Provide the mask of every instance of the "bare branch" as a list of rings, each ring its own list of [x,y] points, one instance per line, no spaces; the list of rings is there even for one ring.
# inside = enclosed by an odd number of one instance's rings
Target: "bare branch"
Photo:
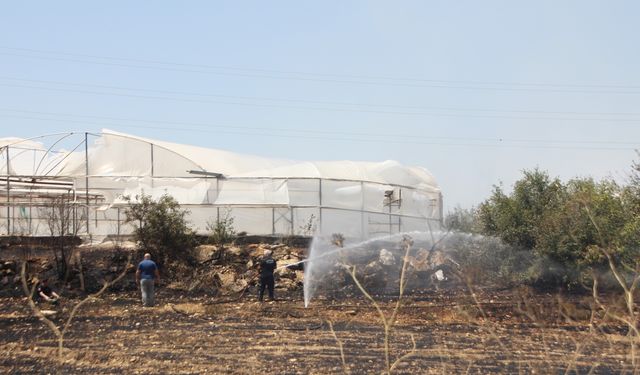
[[[343,367],[343,371],[347,374],[350,374],[349,369],[346,363],[343,345],[342,341],[338,338],[333,326],[332,322],[330,320],[326,320],[329,326],[331,332],[338,345],[340,351],[341,359]]]

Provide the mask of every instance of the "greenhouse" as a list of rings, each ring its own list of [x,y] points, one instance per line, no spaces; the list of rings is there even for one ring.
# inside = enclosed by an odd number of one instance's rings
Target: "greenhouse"
[[[165,194],[172,195],[189,213],[189,223],[199,233],[206,234],[208,225],[224,218],[232,218],[235,231],[259,235],[303,235],[340,233],[347,237],[365,238],[416,230],[424,230],[439,225],[442,219],[442,194],[433,176],[425,168],[404,166],[395,161],[371,162],[339,161],[296,161],[261,157],[149,139],[104,129],[100,134],[84,133],[55,134],[29,139],[1,138],[0,175],[2,179],[0,226],[2,234],[45,236],[52,234],[52,217],[65,217],[72,233],[97,238],[131,233],[132,227],[125,223],[126,196],[134,199],[142,194],[158,198]],[[69,207],[67,216],[53,214],[60,206]]]

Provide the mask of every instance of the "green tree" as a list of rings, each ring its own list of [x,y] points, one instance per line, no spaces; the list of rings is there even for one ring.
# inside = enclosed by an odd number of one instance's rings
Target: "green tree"
[[[234,218],[231,216],[229,211],[226,211],[224,216],[218,218],[217,220],[208,222],[207,224],[207,228],[210,233],[210,239],[211,243],[212,243],[220,248],[220,250],[223,250],[225,245],[233,242],[236,238],[236,234],[234,226]]]
[[[456,206],[452,211],[447,214],[444,220],[444,225],[446,230],[457,232],[472,233],[479,233],[478,213],[475,208],[465,209]]]
[[[604,242],[617,249],[615,253],[623,253],[625,238],[624,230],[632,217],[622,196],[624,189],[613,181],[607,180],[597,182],[589,178],[584,179],[574,179],[567,184],[567,195],[565,200],[557,210],[548,213],[541,224],[537,239],[538,245],[537,250],[540,254],[548,257],[565,265],[574,266],[594,266],[605,261],[604,256],[599,249]]]
[[[539,225],[547,213],[558,209],[565,193],[565,188],[557,178],[551,179],[546,172],[536,169],[532,171],[523,171],[524,177],[515,183],[513,192],[510,196],[505,194],[500,186],[495,186],[491,197],[481,204],[478,209],[478,223],[480,231],[484,234],[498,237],[508,244],[525,249],[535,249],[537,244],[536,240],[540,229]]]
[[[190,211],[181,209],[177,201],[172,197],[165,194],[155,202],[150,196],[144,194],[137,196],[134,201],[130,197],[126,197],[130,204],[125,212],[127,223],[132,223],[135,228],[134,233],[141,250],[151,252],[160,265],[176,261],[189,263],[193,261],[193,250],[196,244],[195,232],[189,227],[186,217]]]

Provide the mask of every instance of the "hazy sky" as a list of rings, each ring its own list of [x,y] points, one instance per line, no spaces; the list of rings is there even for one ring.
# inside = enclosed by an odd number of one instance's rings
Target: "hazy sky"
[[[538,167],[564,179],[576,176],[624,177],[640,146],[640,1],[327,1],[314,2],[305,1],[95,2],[79,1],[5,2],[0,9],[0,136],[26,137],[69,130],[98,132],[102,127],[152,138],[273,157],[306,160],[396,160],[432,171],[443,191],[446,207],[475,205],[487,197],[493,185],[502,182],[508,189],[524,170]]]

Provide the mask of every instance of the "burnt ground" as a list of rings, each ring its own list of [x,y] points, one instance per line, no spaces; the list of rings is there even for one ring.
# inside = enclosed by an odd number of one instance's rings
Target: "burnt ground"
[[[383,341],[384,331],[374,305],[359,297],[334,299],[322,298],[314,300],[309,308],[303,308],[302,291],[280,292],[278,301],[261,304],[256,301],[252,291],[240,300],[224,297],[188,296],[161,286],[158,292],[158,307],[142,309],[136,292],[130,291],[108,294],[82,308],[65,338],[64,362],[58,363],[55,337],[47,327],[30,313],[24,297],[2,297],[0,304],[0,372],[37,374],[56,373],[106,374],[113,373],[156,373],[179,374],[224,373],[331,374],[345,372],[356,374],[381,374],[385,366]],[[466,289],[453,286],[405,298],[394,328],[390,345],[392,360],[409,353],[395,368],[395,373],[417,374],[428,373],[598,373],[602,374],[632,372],[628,341],[623,328],[610,322],[596,321],[598,329],[590,332],[588,307],[581,297],[561,299],[555,295],[508,290],[483,289],[475,291],[477,303]],[[75,301],[66,299],[57,309],[62,312],[54,320],[60,324]],[[393,307],[393,300],[380,297],[380,306],[388,315]],[[345,368],[341,362],[340,344],[344,349]]]
[[[305,309],[298,274],[290,272],[276,282],[277,302],[257,303],[254,286],[240,298],[236,286],[248,269],[246,264],[268,244],[249,245],[232,250],[222,264],[205,261],[195,276],[205,288],[188,290],[183,286],[195,284],[169,280],[158,288],[156,308],[143,308],[131,274],[100,299],[82,306],[66,335],[62,361],[58,361],[56,337],[45,324],[34,317],[16,279],[22,259],[28,259],[32,275],[52,275],[51,251],[22,246],[2,249],[0,292],[0,373],[49,374],[133,374],[137,373],[182,374],[222,373],[247,374],[271,373],[280,374],[379,374],[385,371],[384,329],[376,307],[353,288],[338,288],[335,295],[317,298]],[[603,318],[602,311],[591,316],[592,300],[589,295],[548,294],[522,288],[502,289],[491,287],[469,289],[466,285],[450,281],[405,296],[391,334],[390,347],[391,363],[401,357],[393,373],[415,374],[558,373],[635,373],[626,330],[621,324]],[[111,279],[123,269],[126,253],[96,247],[82,250],[87,286],[97,290],[102,279]],[[55,285],[64,297],[52,318],[59,327],[63,325],[71,309],[83,296],[76,280],[68,285]],[[395,305],[395,296],[374,296],[382,311],[389,317]],[[273,247],[280,260],[295,261],[300,248]],[[623,311],[620,297],[602,295],[601,299],[614,314]],[[341,346],[344,354],[344,365],[341,359]]]

